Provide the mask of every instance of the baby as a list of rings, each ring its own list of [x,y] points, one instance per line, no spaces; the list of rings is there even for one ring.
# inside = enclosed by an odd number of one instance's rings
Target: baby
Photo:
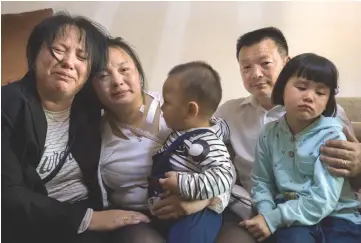
[[[230,192],[236,177],[235,170],[230,160],[230,156],[224,143],[229,137],[229,128],[224,120],[212,117],[222,99],[222,90],[219,75],[211,66],[203,62],[189,62],[175,67],[170,71],[163,87],[163,93],[164,103],[161,108],[168,127],[174,129],[163,146],[153,158],[152,176],[150,177],[149,198],[150,210],[154,201],[159,200],[159,194],[165,192],[178,195],[190,200],[202,200],[220,197],[220,203],[211,206],[199,212],[172,222],[165,222],[170,228],[167,242],[208,243],[214,243],[222,223],[222,212],[228,203]]]

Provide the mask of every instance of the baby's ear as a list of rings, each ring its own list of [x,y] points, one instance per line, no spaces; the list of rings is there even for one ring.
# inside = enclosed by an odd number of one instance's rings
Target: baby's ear
[[[197,103],[193,101],[189,101],[191,102],[188,102],[188,117],[191,118],[196,117],[199,113],[199,107]]]

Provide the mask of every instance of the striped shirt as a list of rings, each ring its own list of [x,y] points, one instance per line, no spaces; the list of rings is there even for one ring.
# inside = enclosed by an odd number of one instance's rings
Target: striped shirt
[[[48,126],[45,143],[45,149],[42,157],[37,169],[39,176],[43,179],[49,175],[57,166],[64,155],[67,147],[69,136],[68,137],[69,127],[69,119],[70,109],[59,112],[55,112],[45,111]],[[88,190],[83,181],[82,173],[78,164],[70,152],[63,166],[54,178],[45,184],[49,196],[63,202],[75,202],[81,200],[86,199],[88,194]]]
[[[67,147],[69,136],[69,128],[70,108],[66,110],[58,112],[53,112],[44,110],[48,126],[45,142],[45,147],[43,155],[37,169],[39,176],[43,179],[47,177],[57,166],[64,155]],[[48,194],[48,196],[62,202],[74,202],[83,200],[88,197],[88,189],[83,181],[83,176],[80,167],[70,152],[63,166],[53,179],[45,184]],[[87,229],[91,219],[93,211],[92,209],[88,208],[86,213],[78,229],[78,233],[82,233]]]
[[[178,183],[180,192],[182,197],[193,200],[201,200],[213,198],[223,194],[229,195],[229,193],[236,177],[234,168],[230,160],[230,156],[223,141],[228,141],[230,136],[228,124],[223,119],[217,118],[211,118],[212,126],[208,128],[209,132],[195,135],[183,141],[182,145],[177,148],[170,156],[170,161],[173,170],[178,172]],[[187,132],[202,128],[197,128],[184,131],[173,131],[169,136],[162,148],[157,152],[160,153],[167,149],[178,137]]]

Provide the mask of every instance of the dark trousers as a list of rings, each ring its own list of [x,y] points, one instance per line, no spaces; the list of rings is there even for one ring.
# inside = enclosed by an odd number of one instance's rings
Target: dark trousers
[[[361,225],[355,224],[350,221],[334,217],[326,217],[319,223],[315,225],[311,226],[290,226],[292,227],[278,229],[268,242],[281,243],[348,243],[361,243]]]
[[[111,232],[100,232],[90,231],[86,231],[82,233],[77,235],[76,238],[73,242],[76,243],[107,243],[108,241],[109,235],[110,237]]]
[[[215,242],[222,225],[222,214],[218,214],[213,211],[209,209],[205,209],[198,212],[184,217],[178,220],[173,221],[161,220],[156,224],[156,228],[158,228],[167,238],[167,243],[213,243]]]

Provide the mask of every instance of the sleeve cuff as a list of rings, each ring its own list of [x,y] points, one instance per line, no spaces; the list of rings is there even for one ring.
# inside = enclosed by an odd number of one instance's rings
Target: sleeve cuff
[[[80,234],[87,230],[87,228],[88,228],[92,217],[93,211],[93,209],[89,208],[88,208],[84,217],[78,229],[78,232],[76,233]]]
[[[187,198],[186,192],[184,191],[183,190],[183,186],[182,186],[183,184],[182,183],[183,179],[181,173],[177,173],[178,186],[181,197],[186,198]]]
[[[275,209],[274,205],[271,202],[267,201],[264,201],[257,203],[257,209],[259,214],[267,213],[270,212]]]
[[[279,208],[277,208],[269,212],[263,213],[262,214],[264,217],[270,230],[272,234],[279,228],[283,225],[281,212]]]
[[[228,205],[230,198],[230,193],[224,193],[216,197],[216,198],[220,199],[220,202],[217,204],[208,206],[209,209],[219,214],[221,214]]]
[[[189,187],[189,183],[188,179],[189,175],[187,173],[177,172],[178,185],[180,196],[186,199],[190,199],[194,200],[196,199],[193,199],[191,194],[192,192],[193,191],[188,191]],[[193,189],[192,187],[191,189]]]

